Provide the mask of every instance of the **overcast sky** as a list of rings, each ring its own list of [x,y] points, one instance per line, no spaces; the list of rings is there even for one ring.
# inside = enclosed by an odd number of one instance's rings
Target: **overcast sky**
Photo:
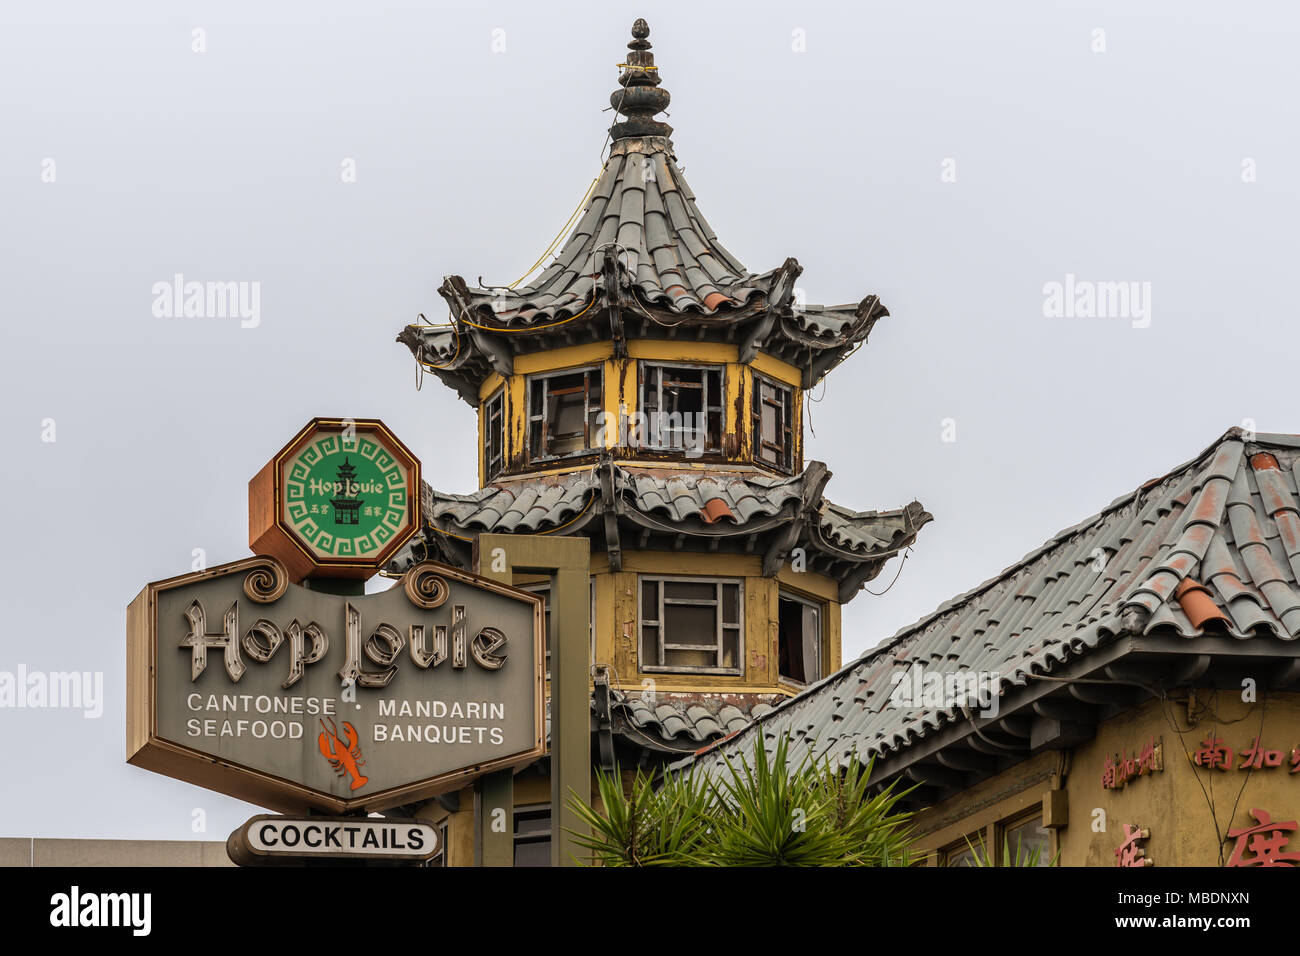
[[[224,839],[253,809],[124,764],[124,610],[144,583],[188,571],[199,548],[211,565],[247,556],[246,481],[312,415],[381,417],[418,453],[434,486],[462,493],[476,488],[474,414],[433,378],[417,394],[412,357],[393,337],[420,312],[441,321],[443,275],[507,283],[535,260],[595,176],[632,19],[647,17],[684,172],[721,241],[755,273],[797,256],[807,302],[843,303],[877,292],[890,310],[867,345],[829,377],[805,449],[832,469],[828,498],[858,510],[897,508],[916,497],[934,514],[892,590],[845,607],[845,659],[857,655],[1143,482],[1195,456],[1227,428],[1251,419],[1261,431],[1300,431],[1294,399],[1295,305],[1288,292],[1297,259],[1299,12],[1289,3],[808,3],[6,3],[0,10],[0,259],[5,317],[0,363],[7,622],[0,634],[0,669],[102,671],[104,714],[1,709],[0,836]],[[188,280],[259,283],[258,320],[156,317],[153,286],[180,273]],[[1136,283],[1126,315],[1058,315],[1049,289],[1072,283]]]

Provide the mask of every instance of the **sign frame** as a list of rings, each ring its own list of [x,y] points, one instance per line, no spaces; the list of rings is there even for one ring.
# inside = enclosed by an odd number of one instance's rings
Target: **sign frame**
[[[316,417],[307,423],[248,483],[249,547],[254,554],[275,556],[283,563],[296,583],[307,577],[370,578],[418,532],[422,524],[422,489],[420,460],[380,420]],[[323,433],[336,432],[347,434],[350,429],[355,438],[365,435],[379,436],[389,452],[396,457],[409,476],[407,520],[378,551],[367,557],[328,557],[312,552],[285,514],[283,495],[285,491],[284,465]]]
[[[465,785],[488,773],[525,766],[547,754],[545,720],[545,656],[543,630],[544,599],[539,595],[433,561],[421,562],[402,576],[409,596],[426,572],[532,605],[534,656],[534,731],[532,746],[494,760],[477,763],[430,778],[351,799],[337,797],[280,777],[159,737],[157,722],[158,595],[162,592],[217,577],[245,574],[244,589],[252,600],[268,603],[281,597],[290,585],[288,572],[280,561],[270,556],[257,556],[149,583],[127,607],[126,753],[129,764],[282,813],[300,813],[312,810],[334,813],[373,812],[426,800]]]

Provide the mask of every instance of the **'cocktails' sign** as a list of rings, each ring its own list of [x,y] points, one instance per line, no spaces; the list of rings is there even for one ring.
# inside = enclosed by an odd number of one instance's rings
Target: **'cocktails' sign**
[[[429,561],[415,566],[390,590],[370,595],[335,595],[291,584],[285,567],[273,557],[257,557],[147,585],[128,608],[128,762],[276,810],[374,811],[426,798],[495,768],[528,763],[544,753],[542,603],[537,596]]]

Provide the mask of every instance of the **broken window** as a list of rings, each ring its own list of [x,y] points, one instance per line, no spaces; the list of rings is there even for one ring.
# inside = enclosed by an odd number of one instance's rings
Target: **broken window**
[[[672,577],[656,578],[642,576],[639,583],[640,669],[644,671],[712,672],[742,674],[742,584],[740,580]]]
[[[753,426],[755,460],[788,472],[793,468],[793,456],[792,389],[755,374],[754,379]]]
[[[822,677],[822,645],[821,606],[782,591],[779,598],[778,654],[780,678],[803,683],[813,683]]]
[[[485,480],[490,481],[502,472],[503,464],[504,438],[504,410],[505,390],[503,386],[484,405],[484,464]]]
[[[535,376],[528,380],[529,434],[529,456],[532,461],[588,453],[595,450],[602,407],[602,371],[598,367],[568,372]]]
[[[720,451],[723,431],[723,377],[721,368],[697,367],[677,365],[644,364],[642,368],[640,406],[644,419],[640,426],[639,444],[651,448],[695,451],[699,453]]]

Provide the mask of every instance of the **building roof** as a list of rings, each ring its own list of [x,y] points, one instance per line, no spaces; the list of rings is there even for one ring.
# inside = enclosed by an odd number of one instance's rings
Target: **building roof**
[[[806,752],[844,763],[853,756],[890,760],[948,732],[972,719],[960,706],[903,707],[890,700],[900,676],[917,670],[993,675],[995,690],[1003,699],[1055,675],[1124,637],[1126,653],[1211,648],[1220,656],[1238,651],[1288,660],[1282,681],[1297,680],[1300,648],[1300,435],[1252,435],[1234,428],[1194,460],[1112,502],[1106,509],[1057,535],[994,578],[949,601],[813,687],[781,704],[722,746],[701,752],[699,760],[712,767],[738,752],[751,753],[757,732],[771,740],[788,730],[796,762]]]
[[[449,305],[450,323],[406,326],[398,337],[427,368],[477,406],[477,388],[493,370],[510,375],[514,355],[547,347],[557,339],[566,344],[596,340],[676,337],[683,325],[696,337],[740,344],[743,362],[760,349],[804,370],[807,388],[867,339],[876,321],[889,313],[873,294],[851,304],[828,306],[796,304],[794,283],[802,269],[793,257],[778,267],[754,274],[723,246],[702,213],[677,161],[668,125],[650,119],[669,102],[649,50],[648,27],[635,33],[612,103],[628,120],[614,125],[609,156],[571,232],[537,278],[517,286],[472,288],[459,276],[449,276],[439,290]]]
[[[627,466],[605,461],[583,470],[550,476],[501,479],[471,494],[448,494],[423,485],[424,538],[401,551],[390,568],[399,572],[435,548],[446,561],[449,549],[460,565],[469,560],[467,542],[479,533],[586,534],[617,552],[624,537],[639,536],[638,549],[643,551],[653,537],[662,547],[750,552],[764,557],[765,573],[774,574],[796,546],[805,548],[809,568],[842,579],[849,585],[841,600],[849,600],[859,587],[876,576],[887,560],[914,543],[918,530],[933,518],[917,501],[893,511],[854,512],[825,500],[822,492],[831,475],[822,462],[811,462],[802,474],[778,479],[752,470],[683,470]]]

